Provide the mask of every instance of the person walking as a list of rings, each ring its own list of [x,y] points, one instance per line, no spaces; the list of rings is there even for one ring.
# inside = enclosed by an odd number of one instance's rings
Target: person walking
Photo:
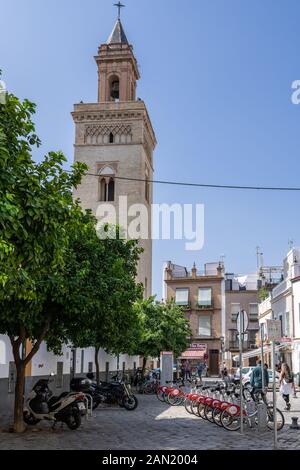
[[[185,368],[185,380],[187,380],[191,378],[191,373],[189,361],[186,361]]]
[[[279,381],[280,387],[280,394],[281,392],[283,398],[286,403],[286,407],[285,409],[286,411],[290,411],[291,407],[290,400],[290,396],[294,391],[294,386],[295,388],[293,374],[290,369],[290,368],[287,363],[283,363],[281,367],[280,377]]]
[[[198,372],[198,376],[200,380],[201,384],[202,382],[202,375],[204,367],[205,366],[201,363],[199,363],[197,368]]]
[[[262,363],[261,360],[259,360],[251,375],[250,381],[251,387],[252,385],[252,390],[251,394],[253,399],[255,400],[255,394],[258,392],[262,392],[263,396],[265,394],[265,390],[263,390],[262,375],[262,366],[261,368]],[[269,378],[268,371],[264,366],[264,387],[267,388],[269,384]]]

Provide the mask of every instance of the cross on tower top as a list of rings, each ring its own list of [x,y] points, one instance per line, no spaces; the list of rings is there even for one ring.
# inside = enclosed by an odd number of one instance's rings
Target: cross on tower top
[[[125,7],[125,5],[123,5],[120,1],[117,3],[113,5],[116,6],[118,9],[118,19],[120,19],[121,11],[121,9]]]

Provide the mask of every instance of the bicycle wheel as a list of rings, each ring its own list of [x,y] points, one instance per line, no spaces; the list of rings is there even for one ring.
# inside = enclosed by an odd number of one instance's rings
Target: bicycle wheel
[[[176,396],[178,395],[173,395],[172,393],[170,394],[168,394],[166,400],[169,405],[173,406],[177,406],[179,402],[181,397]]]
[[[204,409],[204,413],[206,420],[207,420],[212,423],[214,423],[213,414],[213,408],[212,408],[207,405],[205,405]]]
[[[165,394],[162,390],[158,390],[157,394],[156,395],[159,401],[164,402],[165,402]]]
[[[268,429],[273,430],[274,430],[274,407],[269,405],[267,408],[267,425]],[[283,413],[277,408],[276,407],[277,423],[277,431],[279,431],[284,427],[285,423],[285,419]]]
[[[201,417],[202,419],[206,420],[205,411],[204,413],[205,409],[205,405],[202,403],[197,403],[197,416]]]
[[[155,393],[154,392],[153,385],[152,383],[147,383],[149,384],[145,384],[144,389],[144,393],[148,395],[151,394]]]
[[[236,431],[240,429],[240,417],[239,415],[233,416],[229,414],[225,409],[221,414],[221,416],[220,420],[224,428],[229,431]]]
[[[190,399],[186,398],[184,404],[186,410],[189,414],[193,414],[192,410],[191,409],[192,403]]]
[[[223,427],[221,420],[221,413],[222,411],[218,408],[214,408],[213,410],[212,417],[214,421],[214,423],[220,427]]]

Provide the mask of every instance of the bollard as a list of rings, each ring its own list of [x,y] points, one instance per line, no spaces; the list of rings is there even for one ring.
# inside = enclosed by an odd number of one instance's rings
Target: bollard
[[[290,425],[290,429],[299,430],[300,428],[300,426],[298,424],[298,417],[292,417],[292,425]]]
[[[259,404],[257,407],[257,409],[258,431],[261,432],[265,431],[267,428],[267,408],[265,404]]]

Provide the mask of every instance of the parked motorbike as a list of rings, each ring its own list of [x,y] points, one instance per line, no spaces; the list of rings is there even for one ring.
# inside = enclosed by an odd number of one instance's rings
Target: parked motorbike
[[[85,393],[93,398],[93,409],[96,409],[101,403],[110,405],[117,404],[129,411],[135,410],[138,405],[138,401],[131,391],[131,387],[123,378],[119,380],[118,376],[112,377],[112,382],[100,382],[99,386],[95,383],[93,374],[87,374],[87,378],[75,378],[71,380],[70,387],[72,391]]]
[[[85,397],[84,393],[65,392],[58,396],[53,396],[53,392],[49,388],[50,377],[55,374],[51,374],[48,379],[41,379],[35,384],[26,401],[23,413],[23,418],[26,424],[31,425],[35,425],[42,420],[52,421],[54,426],[56,422],[62,422],[67,424],[68,428],[75,431],[81,424],[81,416],[86,414]]]

